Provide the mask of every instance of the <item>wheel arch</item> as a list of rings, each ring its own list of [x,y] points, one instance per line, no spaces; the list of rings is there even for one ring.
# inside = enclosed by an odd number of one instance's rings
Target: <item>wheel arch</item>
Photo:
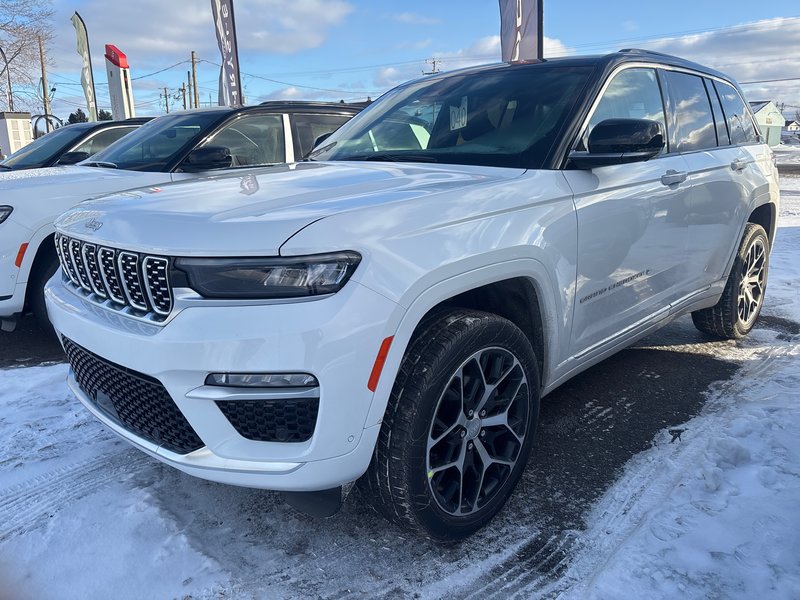
[[[777,223],[777,206],[772,202],[767,202],[754,208],[748,217],[747,221],[753,223],[757,224],[762,226],[766,232],[771,246],[774,244],[774,239]]]
[[[55,249],[54,240],[55,233],[51,231],[42,238],[39,242],[28,272],[27,279],[27,283],[34,279],[38,273],[45,266],[47,259],[57,258],[57,254]],[[30,309],[30,286],[26,284],[25,305],[25,310]]]
[[[418,295],[401,317],[372,402],[366,426],[381,422],[402,360],[420,323],[431,313],[444,307],[465,308],[490,312],[511,320],[522,330],[531,342],[537,357],[541,387],[545,387],[558,343],[557,324],[561,317],[556,300],[555,290],[545,266],[536,259],[525,258],[485,267],[454,277],[433,286]],[[526,311],[526,303],[531,303]]]

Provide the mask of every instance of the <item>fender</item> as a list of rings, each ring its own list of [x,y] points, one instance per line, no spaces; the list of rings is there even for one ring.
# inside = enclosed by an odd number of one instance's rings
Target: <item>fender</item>
[[[401,363],[416,328],[424,316],[433,308],[449,298],[478,287],[517,277],[526,277],[533,284],[539,299],[546,352],[544,359],[543,388],[555,372],[560,349],[559,324],[562,320],[563,313],[557,300],[557,288],[546,266],[536,258],[525,257],[483,266],[445,279],[427,288],[416,296],[406,309],[400,303],[387,324],[385,336],[395,336],[385,362],[384,367],[369,410],[365,428],[381,423]],[[380,344],[378,340],[375,351]]]
[[[48,236],[52,236],[56,231],[52,223],[48,223],[35,231],[28,241],[28,247],[22,262],[20,266],[17,281],[18,284],[27,283],[30,275],[35,257],[42,243]]]

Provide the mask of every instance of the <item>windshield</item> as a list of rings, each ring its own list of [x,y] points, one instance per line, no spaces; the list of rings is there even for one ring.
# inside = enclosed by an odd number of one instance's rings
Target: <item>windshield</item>
[[[343,126],[311,153],[311,160],[368,160],[424,162],[530,168],[540,168],[591,71],[585,67],[561,67],[538,65],[529,67],[508,67],[490,71],[459,74],[411,83],[390,92]]]
[[[155,172],[166,172],[171,164],[184,150],[193,145],[209,132],[214,125],[228,114],[227,112],[211,111],[163,116],[147,123],[93,156],[83,164],[115,167],[120,169]]]
[[[65,149],[69,147],[86,133],[87,128],[79,126],[65,126],[39,138],[11,155],[0,164],[16,169],[31,168],[45,166]]]

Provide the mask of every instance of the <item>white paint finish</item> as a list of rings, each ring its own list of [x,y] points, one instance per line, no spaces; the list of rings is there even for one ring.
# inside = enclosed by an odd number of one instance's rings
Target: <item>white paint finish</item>
[[[669,172],[687,173],[688,167],[682,156],[669,155],[644,162],[598,168],[591,171],[565,171],[565,177],[574,191],[578,225],[578,271],[571,348],[573,354],[578,354],[647,317],[661,307],[667,306],[685,293],[687,265],[688,227],[685,216],[691,181],[667,186],[662,183],[661,177]]]

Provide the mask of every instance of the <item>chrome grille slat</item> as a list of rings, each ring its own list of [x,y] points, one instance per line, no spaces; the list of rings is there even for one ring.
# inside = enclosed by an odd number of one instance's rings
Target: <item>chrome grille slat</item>
[[[139,255],[125,251],[121,251],[117,258],[117,262],[121,278],[122,286],[124,291],[129,305],[138,310],[145,312],[149,310],[144,291],[139,270]]]
[[[97,260],[97,248],[94,244],[84,243],[81,250],[81,254],[86,267],[87,272],[93,292],[102,298],[106,298],[107,296],[100,273]]]
[[[69,250],[69,238],[63,237],[60,238],[60,244],[62,259],[62,265],[67,276],[76,286],[81,286],[77,276],[75,267],[72,260]]]
[[[169,276],[171,259],[164,257],[143,255],[133,252],[106,247],[57,234],[54,239],[59,260],[67,279],[90,300],[107,308],[112,308],[125,314],[160,322],[172,312],[174,302]]]
[[[98,252],[98,260],[100,264],[100,271],[106,292],[111,300],[120,305],[125,305],[126,301],[124,296],[116,266],[116,250],[102,246]]]
[[[145,289],[147,293],[150,304],[155,312],[161,315],[168,315],[172,306],[172,300],[171,287],[169,281],[169,261],[163,257],[146,256],[142,263],[142,269],[145,279]]]
[[[74,239],[70,239],[68,246],[69,254],[74,265],[79,285],[87,291],[91,292],[92,290],[91,285],[86,268],[83,262],[81,247],[81,241]]]

